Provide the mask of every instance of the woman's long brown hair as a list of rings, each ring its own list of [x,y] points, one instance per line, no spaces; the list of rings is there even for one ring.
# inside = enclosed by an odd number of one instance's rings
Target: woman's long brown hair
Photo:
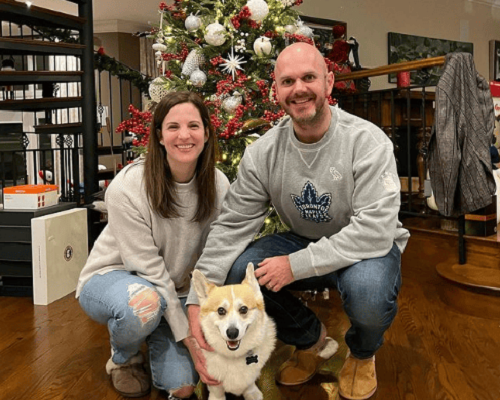
[[[178,104],[191,103],[198,109],[205,129],[209,136],[199,157],[197,162],[195,175],[198,198],[198,206],[193,221],[201,222],[207,219],[214,210],[216,198],[215,164],[218,153],[218,146],[214,129],[211,123],[209,112],[202,99],[195,93],[187,91],[170,92],[159,102],[154,111],[150,130],[150,134],[144,170],[146,191],[150,205],[155,212],[165,218],[174,218],[180,216],[179,209],[183,205],[178,203],[174,181],[167,160],[165,147],[160,142],[162,135],[162,122],[171,109]]]

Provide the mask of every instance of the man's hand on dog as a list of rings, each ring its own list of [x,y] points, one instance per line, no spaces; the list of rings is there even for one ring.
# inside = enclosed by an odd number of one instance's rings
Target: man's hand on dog
[[[288,255],[283,256],[279,256],[265,259],[257,265],[260,267],[255,271],[255,275],[258,281],[261,286],[266,286],[267,289],[272,291],[277,292],[290,283],[294,282],[294,279]]]
[[[215,351],[206,341],[202,331],[199,318],[200,310],[200,305],[190,304],[187,309],[188,311],[188,317],[191,334],[192,335],[183,341],[190,352],[192,358],[195,365],[195,368],[199,374],[201,381],[208,385],[215,386],[220,384],[220,382],[212,378],[208,373],[206,366],[206,360],[201,350],[201,348],[208,351]]]

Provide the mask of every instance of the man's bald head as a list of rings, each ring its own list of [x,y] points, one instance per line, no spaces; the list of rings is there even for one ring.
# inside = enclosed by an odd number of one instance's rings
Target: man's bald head
[[[324,58],[316,47],[304,42],[298,42],[286,47],[280,54],[277,59],[275,70],[275,75],[279,74],[281,68],[285,65],[289,63],[293,64],[298,58],[310,60],[314,68],[318,68],[320,72],[326,75],[328,71],[325,63]]]

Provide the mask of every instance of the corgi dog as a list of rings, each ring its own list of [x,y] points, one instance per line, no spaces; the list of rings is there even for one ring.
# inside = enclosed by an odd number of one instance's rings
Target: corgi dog
[[[215,350],[211,352],[202,350],[206,359],[207,371],[215,379],[222,383],[218,386],[208,386],[209,392],[209,400],[224,400],[226,392],[241,396],[246,400],[263,400],[263,395],[256,385],[256,381],[260,374],[261,370],[270,356],[276,345],[276,327],[274,322],[265,312],[263,297],[257,280],[254,274],[254,265],[249,262],[246,272],[246,276],[241,284],[218,287],[208,281],[200,271],[194,269],[193,276],[194,287],[200,301],[200,323],[207,342]]]

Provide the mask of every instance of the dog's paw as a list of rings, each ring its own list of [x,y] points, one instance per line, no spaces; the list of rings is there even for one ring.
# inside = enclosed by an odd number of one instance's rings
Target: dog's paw
[[[247,400],[263,400],[263,395],[262,393],[254,383],[253,385],[248,388],[243,394],[244,399]]]

